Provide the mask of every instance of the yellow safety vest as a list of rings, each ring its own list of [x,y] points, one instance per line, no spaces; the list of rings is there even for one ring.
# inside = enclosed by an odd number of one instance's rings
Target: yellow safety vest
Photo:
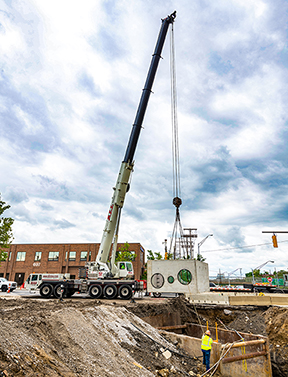
[[[202,336],[202,340],[201,349],[204,350],[211,350],[212,344],[213,342],[212,337],[211,339],[208,335],[204,335]]]

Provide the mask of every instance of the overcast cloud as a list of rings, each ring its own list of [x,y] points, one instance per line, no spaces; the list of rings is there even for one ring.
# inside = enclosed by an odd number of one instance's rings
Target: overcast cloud
[[[15,243],[71,243],[100,242],[111,197],[130,132],[162,20],[176,9],[175,33],[182,202],[181,213],[183,227],[198,228],[198,241],[213,233],[201,247],[201,252],[209,264],[210,274],[242,268],[246,272],[271,259],[276,261],[265,269],[288,268],[288,234],[278,234],[279,248],[273,249],[270,234],[262,234],[262,230],[288,230],[287,95],[288,33],[288,2],[283,0],[194,0],[97,1],[53,0],[2,0],[0,12],[0,42],[1,186],[2,199],[12,206],[8,214],[15,219],[14,230]],[[140,242],[146,250],[163,251],[163,241],[171,235],[175,213],[172,203],[172,183],[169,54],[169,39],[168,35],[156,78],[135,157],[135,167],[131,187],[122,212],[120,242]]]

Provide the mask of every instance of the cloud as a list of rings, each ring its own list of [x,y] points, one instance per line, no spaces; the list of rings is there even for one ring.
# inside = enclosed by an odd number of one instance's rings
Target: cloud
[[[17,187],[13,187],[9,186],[11,187],[6,187],[5,196],[5,200],[9,200],[9,203],[14,204],[14,203],[17,204],[23,202],[25,202],[29,200],[29,198],[27,194],[23,188]]]
[[[52,229],[63,229],[72,228],[76,226],[76,225],[71,223],[68,221],[64,219],[60,220],[55,220],[53,223]]]
[[[183,227],[198,228],[198,241],[213,232],[202,251],[262,244],[265,237],[260,233],[264,227],[286,229],[287,211],[287,49],[287,3],[283,0],[223,1],[151,1],[85,1],[81,6],[75,1],[2,3],[0,37],[1,61],[0,65],[1,177],[0,193],[11,207],[9,211],[15,219],[14,228],[15,242],[100,242],[103,229],[120,165],[124,155],[160,27],[162,18],[176,9],[175,34],[182,205],[180,209]],[[163,240],[171,235],[176,211],[173,205],[170,109],[169,41],[167,37],[135,154],[135,165],[129,192],[122,212],[120,241],[141,242],[146,249],[163,252]],[[251,265],[259,265],[259,259],[270,259],[271,248],[267,246],[206,254],[211,270],[232,270],[239,266],[249,272]],[[286,263],[285,242],[279,257],[279,266]],[[249,252],[249,260],[240,259],[243,252]],[[286,240],[282,234],[278,240]]]

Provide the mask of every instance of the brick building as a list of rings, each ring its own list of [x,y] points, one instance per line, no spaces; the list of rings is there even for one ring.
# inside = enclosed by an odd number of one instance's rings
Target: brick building
[[[0,269],[0,277],[5,277],[9,280],[15,281],[20,285],[24,282],[31,273],[70,273],[71,278],[78,278],[78,271],[79,267],[85,266],[86,261],[95,261],[100,245],[99,243],[84,243],[80,244],[13,244],[7,249],[8,257],[5,262],[1,262]],[[135,279],[139,279],[144,271],[145,259],[145,251],[140,243],[131,243],[128,250],[135,253],[133,264]],[[118,251],[123,244],[117,244]]]

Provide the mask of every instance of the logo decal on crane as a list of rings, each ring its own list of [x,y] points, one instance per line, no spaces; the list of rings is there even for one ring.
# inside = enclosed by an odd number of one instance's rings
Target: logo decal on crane
[[[114,204],[113,203],[110,207],[107,219],[109,222],[111,219],[111,217]]]

